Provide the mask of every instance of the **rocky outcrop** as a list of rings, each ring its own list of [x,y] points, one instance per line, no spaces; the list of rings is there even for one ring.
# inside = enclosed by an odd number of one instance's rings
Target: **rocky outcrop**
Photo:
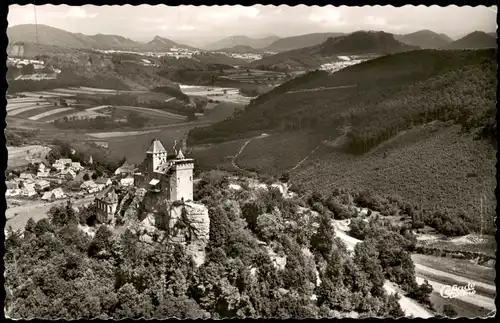
[[[191,255],[198,266],[204,263],[205,257],[205,246],[207,245],[209,238],[210,222],[208,210],[203,204],[199,204],[192,202],[187,202],[179,206],[172,206],[169,213],[168,226],[167,230],[170,242],[179,243],[186,245],[186,250],[187,254]]]
[[[138,188],[133,195],[134,196],[129,196],[132,200],[125,209],[123,216],[124,222],[130,222],[139,221],[143,211],[143,201],[146,194],[147,190],[142,188]],[[122,202],[125,204],[127,201]]]
[[[178,202],[160,201],[160,198],[155,195],[148,194],[147,190],[143,189],[138,189],[127,197],[128,202],[124,200],[120,204],[120,208],[124,209],[123,218],[125,225],[133,231],[141,233],[140,240],[146,243],[154,243],[153,236],[158,236],[160,241],[165,237],[169,242],[183,244],[186,248],[186,252],[192,256],[196,264],[200,265],[204,262],[205,256],[205,248],[209,239],[210,221],[207,206],[193,202],[188,202],[182,203]]]
[[[170,211],[169,227],[168,230],[171,234],[171,240],[174,242],[199,241],[208,242],[210,225],[208,210],[203,204],[199,204],[192,202],[187,202],[182,205],[176,207],[172,207]]]

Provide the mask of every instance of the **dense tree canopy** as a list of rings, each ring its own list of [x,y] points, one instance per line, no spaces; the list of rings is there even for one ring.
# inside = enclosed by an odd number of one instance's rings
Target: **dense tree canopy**
[[[94,236],[89,236],[79,229],[79,225],[91,224],[95,205],[75,211],[70,204],[51,209],[48,220],[28,221],[23,236],[18,232],[10,232],[6,241],[6,309],[11,317],[36,318],[165,318],[174,316],[180,318],[278,317],[283,318],[313,318],[339,316],[354,311],[366,316],[403,316],[395,296],[387,296],[382,287],[385,278],[414,287],[415,297],[425,300],[426,288],[411,285],[414,281],[413,264],[407,253],[409,243],[399,232],[382,229],[377,234],[383,233],[379,240],[369,236],[366,241],[357,245],[354,254],[350,254],[340,239],[336,238],[332,223],[333,213],[325,206],[322,214],[299,213],[300,205],[324,203],[328,197],[313,194],[303,199],[286,200],[271,190],[236,194],[228,189],[227,178],[211,173],[198,183],[195,191],[196,198],[207,202],[211,223],[205,263],[198,268],[183,246],[161,241],[146,243],[139,240],[138,235],[127,228],[119,233],[106,226],[99,226]],[[338,201],[351,199],[337,193]],[[283,265],[276,265],[278,259],[283,259]]]

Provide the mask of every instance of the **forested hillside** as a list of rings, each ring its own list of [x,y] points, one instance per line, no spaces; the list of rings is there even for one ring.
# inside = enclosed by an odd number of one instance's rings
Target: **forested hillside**
[[[446,49],[472,49],[493,48],[497,48],[497,42],[496,35],[492,35],[481,31],[475,31],[451,43],[444,47]]]
[[[434,49],[441,48],[450,43],[454,41],[445,34],[439,34],[434,32],[430,30],[421,30],[416,32],[408,34],[402,35],[395,35],[396,39],[406,44],[418,46],[424,49]]]
[[[246,188],[236,193],[228,188],[227,175],[214,173],[206,175],[196,188],[194,198],[208,206],[210,218],[210,235],[204,264],[197,268],[182,246],[156,239],[148,243],[139,239],[141,233],[130,230],[111,230],[106,226],[100,226],[94,236],[89,236],[78,227],[86,224],[93,207],[73,211],[70,204],[53,208],[49,213],[49,219],[29,220],[22,235],[18,232],[10,232],[6,242],[6,300],[6,314],[12,318],[64,319],[120,318],[252,318],[391,317],[404,316],[396,295],[388,295],[383,288],[385,279],[397,283],[410,297],[429,305],[429,286],[416,284],[414,267],[410,254],[416,240],[406,226],[395,226],[382,219],[371,221],[372,235],[355,247],[352,256],[336,234],[332,225],[333,219],[357,216],[350,192],[337,190],[326,196],[311,194],[290,200],[284,199],[277,190],[257,191]],[[310,208],[320,212],[303,211]]]
[[[469,232],[490,232],[494,229],[493,220],[495,200],[494,164],[496,147],[496,50],[447,51],[423,50],[387,56],[362,63],[329,75],[323,72],[311,73],[287,83],[254,100],[239,115],[213,126],[191,130],[188,142],[221,142],[231,139],[249,138],[264,132],[272,136],[252,141],[238,160],[240,167],[270,174],[289,171],[294,182],[307,188],[327,192],[336,187],[369,190],[382,195],[399,195],[422,213],[421,221],[447,235],[465,234]],[[289,170],[307,155],[298,153],[294,146],[303,137],[314,138],[320,137],[310,149],[318,145],[318,149],[296,170]],[[351,88],[334,88],[351,84]]]
[[[422,50],[385,56],[350,67],[330,75],[325,73],[309,74],[307,82],[294,81],[300,84],[289,88],[286,83],[279,88],[266,94],[264,99],[259,98],[245,108],[245,111],[233,118],[203,129],[193,129],[190,134],[190,141],[194,143],[223,141],[243,137],[245,133],[253,131],[290,131],[308,129],[313,129],[322,133],[327,137],[337,136],[340,128],[349,127],[348,142],[345,148],[354,153],[364,153],[390,137],[414,124],[420,124],[435,120],[453,121],[462,125],[465,130],[480,128],[484,136],[492,138],[496,105],[495,93],[496,87],[496,52],[492,50],[450,51]],[[294,93],[283,93],[280,88],[294,89]],[[341,86],[353,86],[349,88],[331,89],[324,89]],[[317,90],[301,92],[306,89]]]

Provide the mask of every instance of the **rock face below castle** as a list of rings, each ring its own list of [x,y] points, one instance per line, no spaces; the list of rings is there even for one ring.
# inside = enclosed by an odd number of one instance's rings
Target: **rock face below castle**
[[[170,210],[170,215],[168,232],[170,232],[169,240],[173,242],[185,244],[187,248],[186,252],[192,256],[197,266],[199,266],[204,263],[205,257],[205,248],[209,240],[210,222],[208,210],[203,204],[199,204],[192,202],[186,202],[185,205],[174,207]]]
[[[123,221],[132,231],[144,233],[141,237],[141,241],[148,242],[152,242],[152,237],[155,233],[161,236],[160,240],[164,240],[174,243],[180,244],[186,246],[186,252],[191,255],[198,266],[204,262],[205,256],[205,247],[209,241],[210,221],[207,207],[205,205],[190,201],[182,203],[173,203],[166,200],[162,200],[159,196],[149,193],[144,189],[137,189],[134,193],[127,196],[128,201],[122,201],[119,209],[123,209]]]

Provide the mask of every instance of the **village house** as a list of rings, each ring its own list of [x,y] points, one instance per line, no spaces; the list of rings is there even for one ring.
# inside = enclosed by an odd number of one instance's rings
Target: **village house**
[[[103,186],[106,187],[112,185],[112,180],[109,178],[98,178],[98,179],[94,181],[96,182],[94,183],[99,184],[105,185]]]
[[[73,170],[69,169],[63,169],[60,174],[62,178],[64,178],[68,180],[73,180],[75,179],[77,175]]]
[[[128,178],[124,178],[120,179],[120,185],[126,187],[134,186],[134,177],[126,177]]]
[[[65,198],[66,196],[64,193],[61,188],[57,188],[50,191],[46,192],[45,192],[41,199],[45,201],[53,201],[58,199]]]
[[[40,163],[38,167],[37,177],[41,178],[45,177],[49,177],[50,173],[50,170],[42,163]]]
[[[26,173],[21,173],[19,177],[19,179],[23,181],[24,182],[34,182],[34,179],[32,174]]]
[[[79,163],[81,162],[72,162],[70,166],[70,169],[76,172],[82,170],[84,167]]]
[[[50,187],[50,182],[45,180],[40,180],[35,182],[35,186],[36,190],[41,191],[42,191]]]
[[[88,180],[88,181],[83,182],[80,187],[83,190],[87,191],[89,194],[97,192],[101,190],[105,187],[105,185],[96,183],[92,180]]]
[[[22,192],[22,196],[27,197],[32,197],[37,195],[37,193],[35,189],[35,185],[31,183],[24,183],[23,185]]]
[[[22,190],[18,188],[16,189],[7,189],[5,195],[5,197],[10,197],[21,196],[22,194]]]
[[[126,160],[123,165],[116,169],[114,174],[118,176],[124,176],[122,177],[133,175],[135,167],[135,165],[133,164],[129,164]]]
[[[52,166],[53,167],[58,170],[62,170],[66,168],[67,167],[71,166],[72,162],[72,160],[68,158],[64,158],[66,159],[60,159],[56,160]]]
[[[97,195],[95,200],[97,211],[97,220],[102,223],[107,223],[112,221],[118,205],[118,196],[115,191],[113,186],[111,186],[102,191]]]
[[[58,187],[60,188],[56,188],[51,191],[55,194],[56,199],[61,199],[66,197],[66,195],[62,189],[62,188]]]
[[[49,201],[50,202],[56,200],[55,195],[52,191],[48,191],[44,193],[41,199],[41,200],[45,201]]]

